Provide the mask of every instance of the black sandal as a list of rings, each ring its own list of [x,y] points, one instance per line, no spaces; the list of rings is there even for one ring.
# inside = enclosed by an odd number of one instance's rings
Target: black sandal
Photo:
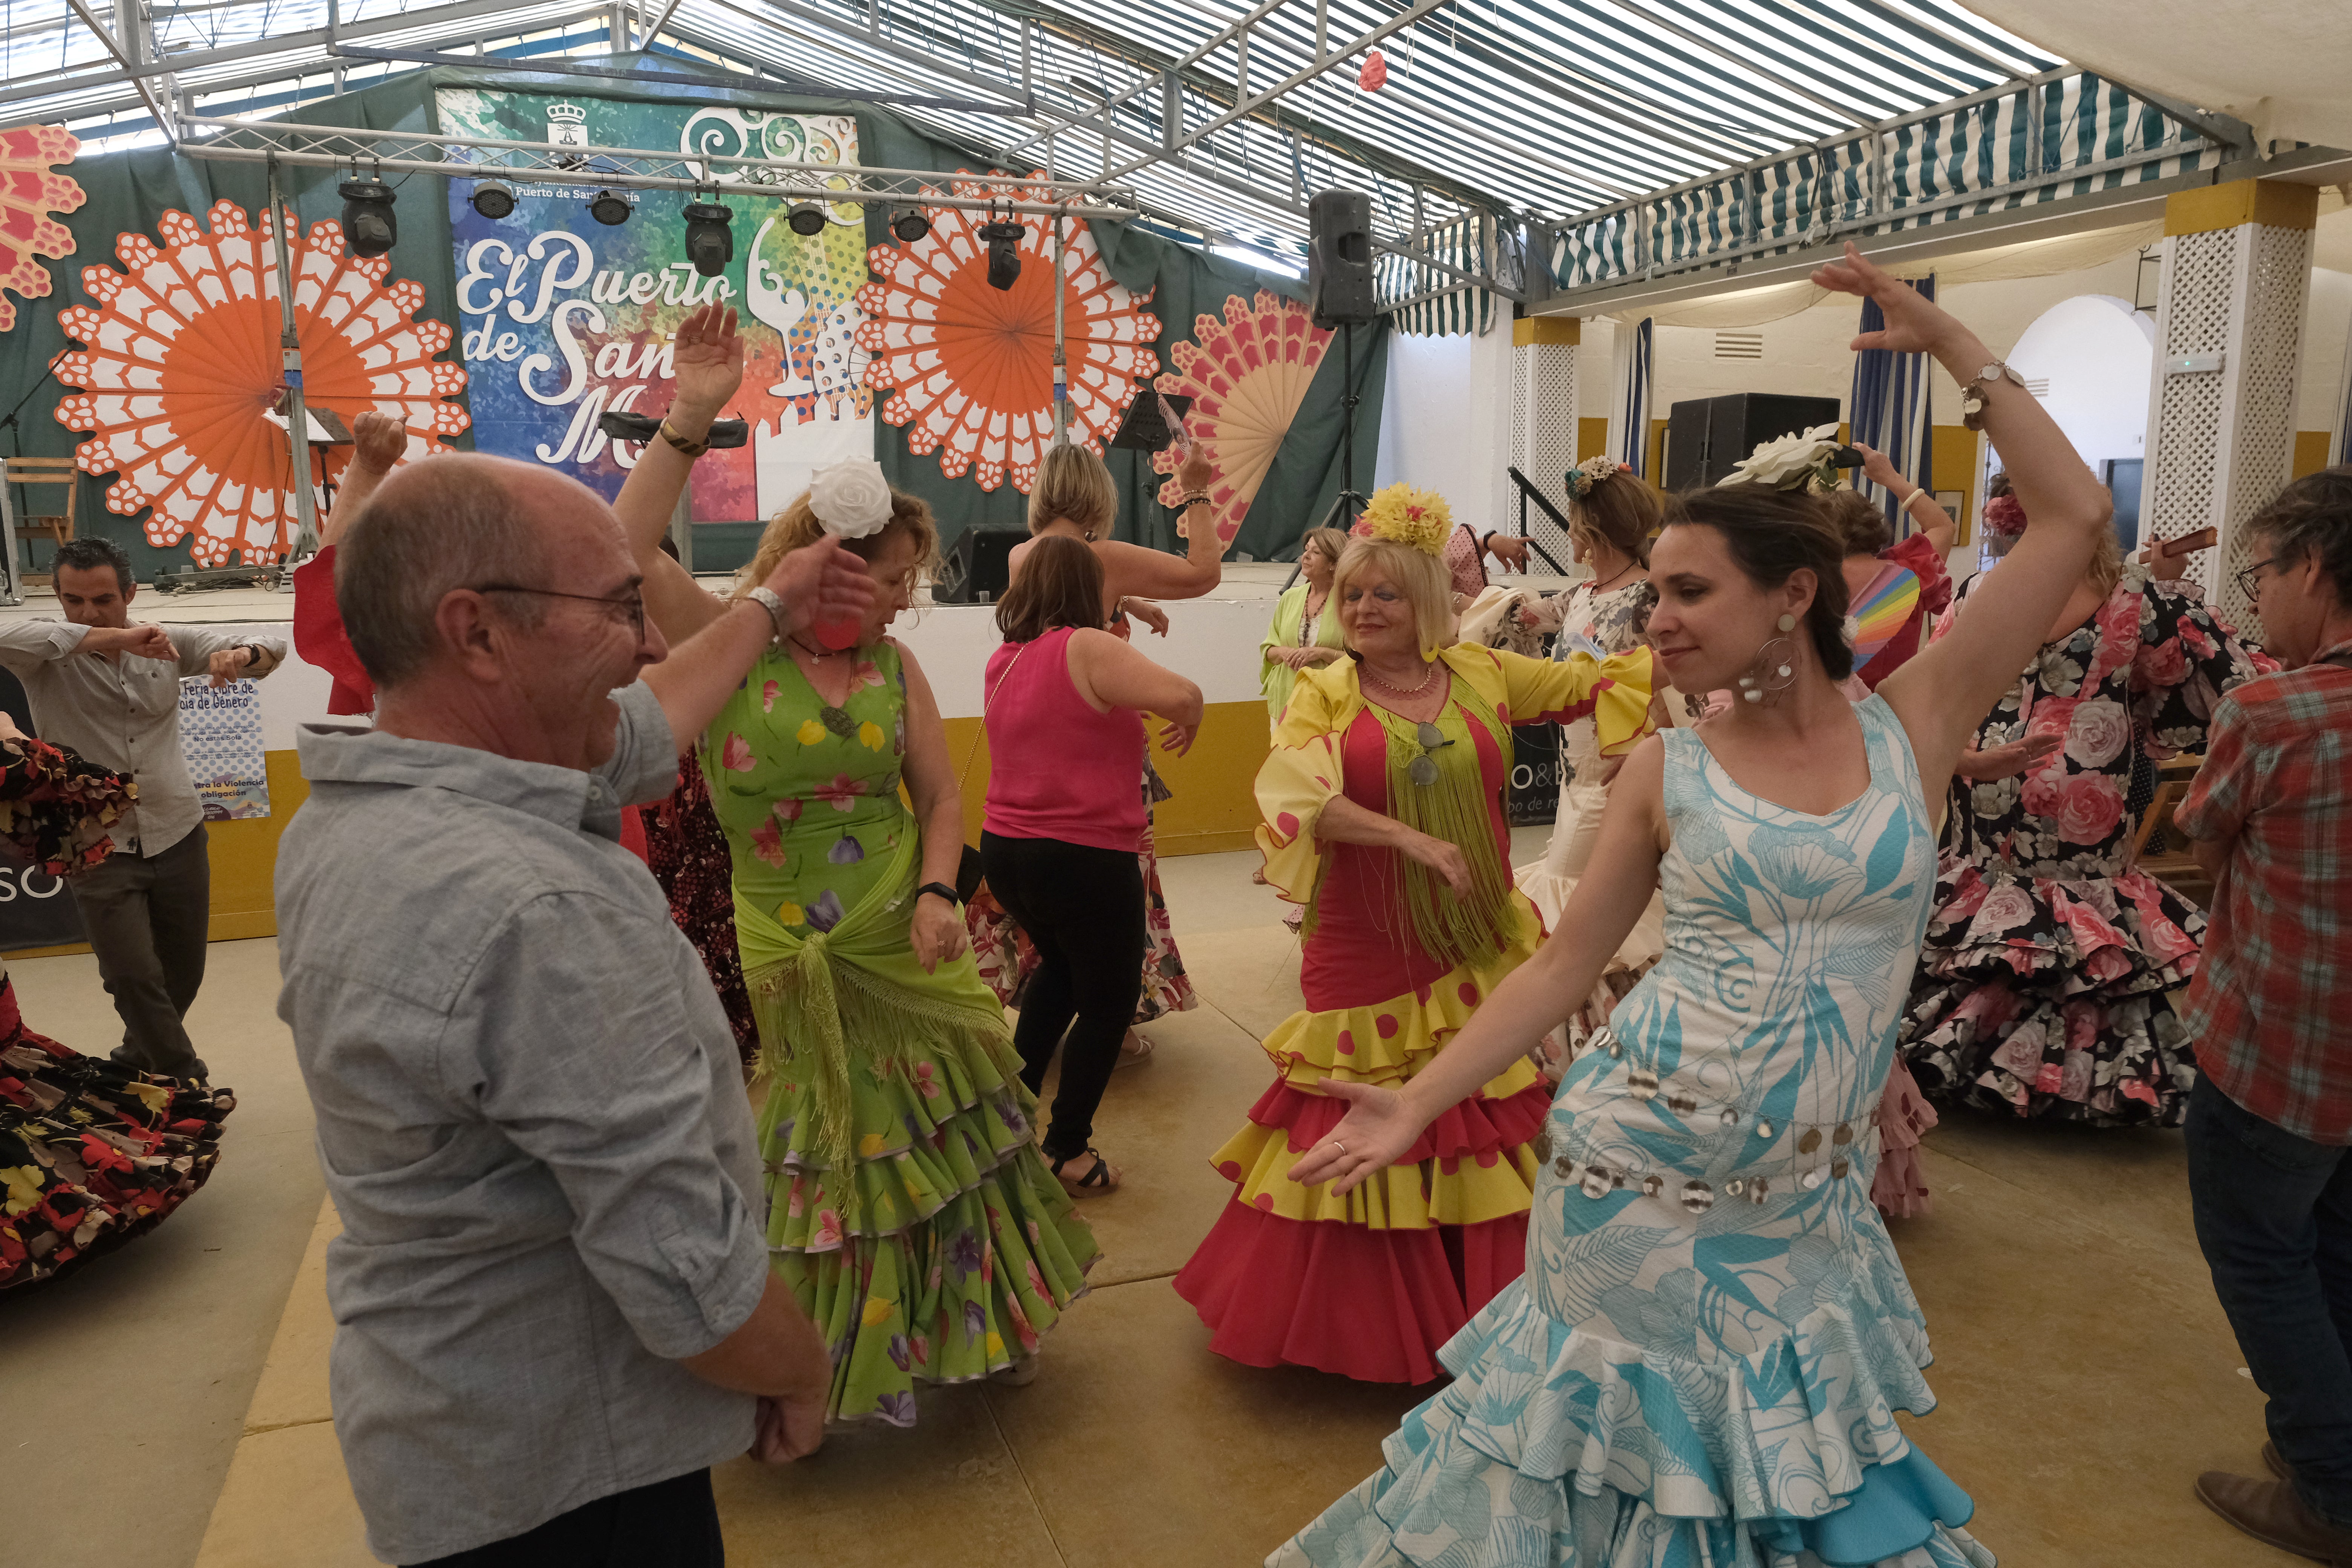
[[[1081,1152],[1094,1157],[1096,1163],[1084,1176],[1073,1179],[1063,1175],[1063,1166],[1080,1156],[1076,1155],[1050,1163],[1050,1170],[1070,1195],[1079,1198],[1105,1194],[1118,1190],[1119,1178],[1098,1151],[1090,1147]]]

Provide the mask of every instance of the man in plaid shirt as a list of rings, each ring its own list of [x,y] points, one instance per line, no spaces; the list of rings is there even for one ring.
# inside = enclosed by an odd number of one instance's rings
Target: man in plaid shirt
[[[2256,563],[2239,575],[2263,618],[2266,647],[2288,667],[2235,688],[2214,710],[2207,759],[2175,819],[2218,884],[2205,945],[2186,1016],[2201,1071],[2187,1113],[2189,1173],[2197,1237],[2252,1374],[2269,1400],[2263,1458],[2276,1481],[2209,1471],[2196,1483],[2200,1498],[2242,1531],[2288,1552],[2352,1565],[2352,465],[2298,479],[2247,524]]]

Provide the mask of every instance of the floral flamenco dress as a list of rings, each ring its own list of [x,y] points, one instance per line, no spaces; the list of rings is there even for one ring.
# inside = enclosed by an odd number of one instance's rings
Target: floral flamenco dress
[[[713,721],[701,753],[712,801],[731,851],[737,931],[770,1085],[759,1116],[774,1267],[826,1339],[835,1362],[828,1415],[912,1425],[917,1384],[977,1380],[1036,1352],[1040,1335],[1085,1289],[1096,1243],[1032,1142],[1034,1110],[1002,1010],[966,953],[926,974],[912,952],[911,921],[921,860],[920,827],[898,794],[906,745],[904,675],[898,647],[887,642],[864,649],[845,706],[829,708],[790,658],[770,650]]]
[[[2135,825],[2126,805],[2135,752],[2155,761],[2202,747],[2211,710],[2228,689],[2278,664],[2247,644],[2190,594],[2132,563],[2088,622],[2044,647],[1977,731],[1972,745],[1986,750],[2039,732],[2063,735],[2063,748],[2033,773],[1954,784],[1951,843],[1900,1035],[1900,1048],[1929,1099],[2095,1125],[2179,1125],[2197,1068],[2173,999],[2194,977],[2206,923],[2201,912],[2169,886],[2129,863]]]
[[[229,1090],[138,1071],[104,1057],[87,1057],[24,1026],[13,985],[0,966],[0,1291],[52,1279],[160,1224],[207,1181],[217,1162],[222,1124],[236,1104]],[[31,863],[51,877],[64,877],[112,853],[106,828],[132,799],[132,785],[52,744],[28,740],[0,743],[0,831]]]
[[[1387,1464],[1267,1559],[1279,1568],[1397,1568],[1403,1564],[1569,1568],[1987,1568],[1995,1559],[1963,1531],[1972,1502],[1905,1437],[1895,1414],[1932,1409],[1923,1318],[1868,1190],[1876,1145],[1871,1116],[1935,885],[1936,839],[1906,736],[1882,698],[1858,704],[1872,781],[1860,796],[1827,816],[1792,812],[1742,791],[1713,760],[1698,730],[1664,732],[1666,953],[1568,1070],[1546,1123],[1525,1272],[1444,1349],[1454,1384],[1410,1413],[1383,1447]]]
[[[1307,905],[1300,982],[1307,1005],[1264,1040],[1277,1078],[1212,1163],[1236,1185],[1234,1198],[1174,1282],[1213,1330],[1212,1350],[1249,1365],[1301,1364],[1364,1381],[1418,1384],[1441,1374],[1434,1352],[1519,1271],[1537,1161],[1530,1149],[1549,1096],[1535,1067],[1522,1058],[1438,1121],[1398,1164],[1345,1196],[1288,1180],[1286,1168],[1339,1121],[1346,1107],[1318,1087],[1326,1078],[1397,1086],[1430,1064],[1491,989],[1535,952],[1543,929],[1533,907],[1510,886],[1501,794],[1509,764],[1509,723],[1595,718],[1602,751],[1622,752],[1644,734],[1653,661],[1646,647],[1599,663],[1582,654],[1558,663],[1460,644],[1438,654],[1452,688],[1431,749],[1412,723],[1363,700],[1352,659],[1301,674],[1256,784],[1267,879],[1286,899]],[[1471,868],[1473,893],[1457,900],[1433,874],[1391,849],[1318,840],[1313,828],[1326,804],[1339,795],[1462,847]]]

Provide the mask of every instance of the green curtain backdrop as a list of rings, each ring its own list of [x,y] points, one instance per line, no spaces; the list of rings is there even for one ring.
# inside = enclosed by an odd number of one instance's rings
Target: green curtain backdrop
[[[116,263],[115,238],[127,231],[156,237],[155,221],[171,207],[202,217],[214,201],[230,199],[255,216],[268,206],[264,166],[190,158],[159,148],[81,157],[67,170],[89,193],[85,206],[63,219],[78,242],[75,254],[48,263],[52,294],[22,303],[16,328],[0,335],[0,415],[22,402],[14,428],[0,428],[0,453],[68,457],[82,438],[53,417],[60,392],[45,367],[72,343],[57,324],[62,309],[92,302],[80,284],[82,267]],[[1259,560],[1294,557],[1299,534],[1320,520],[1340,486],[1341,358],[1336,344],[1325,359],[1235,542]],[[1156,352],[1165,371],[1173,342],[1192,337],[1196,316],[1220,314],[1229,294],[1250,298],[1260,289],[1300,298],[1298,280],[1249,268],[1164,239],[1131,223],[1096,223],[1093,237],[1112,275],[1129,289],[1155,290],[1149,308],[1162,324]],[[436,131],[435,93],[445,85],[542,93],[560,81],[570,96],[675,102],[677,85],[554,77],[496,67],[425,68],[382,85],[309,104],[285,116],[297,122],[395,131]],[[797,112],[856,113],[865,164],[941,172],[983,166],[974,156],[934,141],[887,110],[821,98],[744,89],[736,79],[712,76],[697,103]],[[934,456],[910,453],[904,430],[880,420],[877,395],[877,457],[894,483],[930,501],[949,542],[971,526],[1025,527],[1026,497],[1009,484],[984,492],[972,478],[947,479]],[[392,177],[402,191],[390,277],[415,280],[425,293],[418,316],[457,327],[449,217],[437,176]],[[1118,536],[1161,548],[1181,548],[1147,454],[1114,450],[1107,455],[1122,496]],[[1374,469],[1389,329],[1385,321],[1357,328],[1356,489],[1368,489]],[[108,511],[103,492],[110,479],[83,476],[77,503],[77,531],[111,537],[127,546],[142,577],[187,563],[185,546],[149,547],[138,520]],[[285,169],[280,184],[304,224],[341,216],[338,170]],[[698,567],[729,566],[748,554],[756,524],[698,528]],[[675,57],[616,56],[592,62],[616,68],[646,63],[667,77],[701,72]],[[868,243],[886,243],[889,209],[877,204],[867,211]]]

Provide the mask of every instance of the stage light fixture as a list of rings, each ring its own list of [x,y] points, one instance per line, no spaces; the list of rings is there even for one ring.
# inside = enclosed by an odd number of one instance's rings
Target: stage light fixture
[[[634,210],[632,204],[611,189],[601,190],[586,203],[588,213],[599,224],[609,226],[615,226],[627,223]]]
[[[339,193],[344,199],[341,225],[351,253],[364,258],[388,254],[396,243],[397,228],[393,208],[395,192],[377,179],[354,179],[340,184]]]
[[[712,202],[691,201],[680,210],[686,223],[686,254],[699,276],[720,277],[734,254],[731,226],[732,208]]]
[[[503,220],[511,215],[516,205],[515,195],[510,187],[497,182],[479,183],[470,199],[470,204],[479,216],[492,221]]]
[[[998,290],[1011,290],[1021,273],[1022,260],[1017,247],[1026,234],[1022,225],[1000,218],[981,226],[978,233],[988,247],[987,283]]]
[[[927,216],[919,209],[910,208],[898,216],[891,224],[891,231],[900,241],[909,244],[919,242],[929,233],[931,226]]]
[[[823,208],[813,203],[803,203],[792,208],[787,216],[787,225],[793,233],[803,237],[813,237],[823,232],[827,221],[826,216]]]

